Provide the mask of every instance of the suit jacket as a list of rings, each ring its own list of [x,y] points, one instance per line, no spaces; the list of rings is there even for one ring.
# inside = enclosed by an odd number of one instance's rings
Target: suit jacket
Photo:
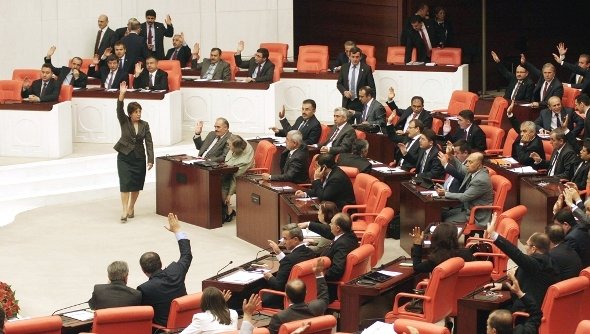
[[[89,71],[88,75],[94,77],[98,77],[101,81],[101,86],[106,88],[105,85],[107,82],[110,71],[108,67],[105,62],[99,64],[100,68],[100,72],[98,74],[95,70],[95,66],[89,67]],[[129,85],[129,77],[128,72],[123,69],[119,68],[116,73],[111,85],[111,89],[119,89],[120,84],[123,80]]]
[[[130,34],[122,38],[121,41],[126,47],[126,59],[129,63],[128,73],[133,74],[135,70],[135,64],[140,61],[143,63],[148,56],[148,50],[146,44],[145,37],[139,35],[135,33],[130,33]]]
[[[571,227],[573,228],[566,234],[564,242],[568,244],[580,257],[583,268],[590,266],[590,237],[587,225],[583,224],[582,221]]]
[[[438,264],[429,258],[423,259],[423,249],[422,245],[413,244],[411,250],[411,257],[412,259],[414,272],[419,273],[431,273]],[[476,259],[468,248],[460,248],[453,251],[451,257],[461,257],[466,262],[475,261]]]
[[[529,294],[525,294],[519,300],[519,304],[524,306],[525,311],[529,314],[524,323],[520,323],[514,326],[512,333],[515,334],[538,334],[538,330],[540,326],[542,317],[542,313],[539,305]]]
[[[365,63],[359,63],[357,69],[358,73],[357,74],[356,95],[358,98],[358,91],[360,87],[367,86],[371,87],[376,92],[375,83],[372,72],[370,66]],[[342,65],[340,73],[337,82],[337,88],[340,92],[342,94],[346,91],[350,90],[349,75],[351,68],[351,64],[350,63]],[[350,100],[343,95],[342,96],[342,107],[346,107],[351,100]]]
[[[465,175],[465,176],[460,188],[465,190],[463,193],[446,192],[445,197],[451,199],[455,199],[461,201],[465,210],[469,212],[475,206],[488,205],[492,205],[494,197],[493,189],[491,184],[491,180],[487,169],[483,168],[473,174],[467,173],[466,166],[461,163],[458,159],[454,158],[449,161],[451,162],[456,169]],[[486,210],[482,209],[477,211],[475,215],[476,224],[480,226],[484,226],[491,220],[491,210]]]
[[[54,79],[49,80],[45,89],[43,96],[40,96],[41,91],[42,87],[42,79],[37,80],[33,81],[29,88],[21,91],[21,98],[27,98],[31,95],[34,95],[40,98],[40,102],[57,102],[59,95],[61,86],[61,82],[59,82]]]
[[[94,310],[114,307],[133,306],[141,305],[142,296],[141,292],[135,289],[128,287],[124,281],[115,281],[108,284],[95,284],[91,299],[88,302],[90,308]]]
[[[106,48],[113,48],[114,44],[120,39],[115,31],[114,31],[109,27],[107,27],[103,34],[102,40],[101,40],[97,50],[94,50],[94,54],[99,54],[97,55],[102,56]],[[126,26],[125,28],[122,29],[126,29]]]
[[[331,143],[331,146],[329,150],[329,154],[338,154],[351,151],[353,142],[356,138],[356,133],[350,124],[345,124],[343,128],[339,132],[336,136]],[[330,132],[326,141],[320,145],[320,147],[328,144],[330,139],[336,130],[337,126],[333,126]]]
[[[518,267],[515,275],[523,292],[531,296],[538,305],[542,303],[546,292],[549,286],[557,282],[558,276],[557,270],[549,254],[543,254],[535,253],[531,255],[526,255],[510,242],[503,237],[499,235],[493,243],[508,256]],[[513,310],[522,310],[525,306],[517,299],[513,305]]]
[[[568,117],[568,128],[571,132],[571,136],[568,132],[568,136],[577,137],[584,127],[584,120],[576,113],[570,108],[562,107],[560,114],[560,116],[562,123],[566,116]],[[549,109],[544,109],[540,111],[539,117],[535,121],[536,126],[537,130],[544,129],[548,131],[552,131],[551,123],[554,118],[553,112]],[[571,142],[571,140],[567,140]]]
[[[361,173],[370,173],[372,169],[372,166],[368,159],[355,154],[345,152],[347,153],[341,153],[338,158],[337,164],[340,166],[348,166],[357,168]]]
[[[411,28],[406,31],[405,53],[404,62],[407,63],[411,61],[412,52],[415,47],[416,49],[416,62],[429,62],[430,58],[428,54],[428,50],[420,34],[421,33]],[[432,48],[436,47],[437,43],[434,39],[436,35],[435,32],[427,27],[427,30]]]
[[[282,324],[293,321],[300,320],[323,315],[329,303],[329,298],[326,279],[322,277],[323,278],[316,278],[317,292],[317,299],[314,300],[308,303],[300,303],[294,304],[272,316],[270,323],[268,328],[271,334],[277,334]]]
[[[287,282],[292,269],[295,265],[299,263],[316,257],[315,252],[302,243],[301,246],[296,247],[291,253],[287,254],[284,258],[280,260],[279,265],[278,271],[268,280],[268,284],[269,288],[274,290],[281,291],[285,291],[285,286]]]
[[[507,70],[505,66],[501,62],[496,64],[498,70],[508,83],[508,85],[505,91],[504,98],[510,101],[515,88],[518,82],[515,75],[511,72]],[[533,93],[534,88],[534,84],[531,79],[527,76],[522,82],[515,96],[514,100],[519,101],[531,101]]]
[[[532,101],[539,102],[539,107],[547,108],[547,102],[550,97],[555,96],[563,97],[564,91],[561,81],[555,77],[549,86],[547,92],[542,101],[540,98],[541,94],[541,90],[543,89],[545,81],[540,70],[530,63],[526,62],[524,66],[530,73],[539,78],[534,88]]]
[[[189,46],[185,45],[184,45],[180,47],[176,56],[176,61],[177,59],[180,63],[180,67],[182,68],[186,66],[190,63],[191,57],[191,50]],[[169,60],[173,60],[172,57],[176,49],[174,48],[170,48],[167,52],[165,58],[165,59]]]
[[[152,87],[150,87],[149,78],[150,73],[145,68],[134,80],[133,85],[135,89],[146,88],[154,90],[169,90],[168,81],[168,76],[167,72],[159,69],[155,71],[154,84]]]
[[[272,82],[274,73],[275,66],[268,58],[262,68],[260,72],[254,80],[256,82]],[[234,57],[237,67],[244,68],[248,69],[248,77],[252,77],[258,65],[255,61],[255,58],[252,58],[247,61],[243,61],[240,54],[235,54]]]
[[[366,120],[369,124],[378,125],[381,129],[381,127],[385,126],[385,119],[386,114],[384,106],[375,99],[373,99],[367,111],[366,115],[366,119],[363,119],[363,112],[356,114],[357,124],[359,124]]]
[[[292,151],[286,150],[281,154],[280,161],[281,174],[277,175],[278,174],[271,175],[271,180],[280,181],[287,181],[297,183],[304,183],[308,182],[308,168],[309,153],[305,145],[301,145],[300,147],[294,150],[290,157],[289,154]]]
[[[347,175],[338,167],[334,165],[334,167],[324,183],[321,179],[315,180],[312,183],[312,187],[305,192],[311,197],[318,197],[319,201],[331,201],[335,203],[340,210],[346,205],[355,203],[355,197],[351,182]]]
[[[285,118],[281,119],[280,122],[282,126],[281,130],[275,134],[275,136],[282,137],[286,137],[287,133],[292,130],[298,130],[302,133],[303,141],[306,145],[312,145],[318,143],[321,136],[321,124],[315,115],[308,119],[306,124],[299,128],[304,121],[303,117],[299,116],[292,127],[289,121]]]
[[[453,41],[453,30],[452,25],[450,21],[446,20],[440,23],[435,20],[431,20],[432,26],[432,31],[434,32],[435,36],[434,40],[436,40],[437,44],[432,46],[434,47],[438,46],[443,47],[448,47],[452,45]]]
[[[568,179],[572,182],[576,183],[578,189],[585,189],[587,184],[588,172],[590,169],[590,162],[579,160],[574,166],[572,170],[572,176]]]
[[[219,80],[228,81],[231,79],[230,64],[220,59],[213,73],[212,80]],[[196,69],[201,71],[201,78],[205,78],[207,72],[211,63],[210,59],[204,58],[202,62],[198,63],[196,59],[191,59],[191,68]]]
[[[227,143],[227,141],[231,135],[231,132],[228,132],[218,140],[214,147],[203,157],[203,154],[209,147],[214,141],[216,136],[214,131],[209,132],[204,140],[202,140],[200,135],[198,136],[194,135],[193,140],[198,151],[199,149],[198,156],[208,159],[215,162],[223,162],[229,150]]]
[[[416,167],[416,171],[417,175],[429,178],[440,179],[444,178],[444,169],[438,157],[438,153],[439,151],[437,147],[433,146],[426,157],[426,161],[424,162],[424,156],[427,150],[421,149],[419,150],[419,154],[417,158]],[[422,167],[423,162],[424,164],[424,169]],[[424,170],[421,172],[419,171]]]
[[[153,36],[156,48],[155,52],[149,51],[150,55],[154,55],[158,60],[164,59],[164,49],[163,40],[164,36],[171,38],[174,34],[174,29],[173,24],[166,26],[162,23],[158,22],[154,22],[154,28],[155,36]],[[148,33],[147,26],[146,22],[141,24],[141,30],[140,34],[144,39],[144,43],[147,51],[147,39]]]
[[[51,68],[54,75],[58,76],[57,80],[59,83],[61,85],[72,70],[71,68],[64,66],[60,68],[54,66],[51,62],[51,58],[44,57],[45,64],[51,65]],[[79,76],[77,80],[72,76],[70,83],[73,87],[82,88],[86,88],[87,82],[87,75],[79,70]]]
[[[394,100],[386,102],[391,110],[395,110],[396,114],[400,117],[398,121],[395,125],[395,130],[403,130],[408,118],[413,114],[413,110],[410,106],[406,109],[399,109]],[[430,111],[424,109],[418,116],[418,120],[419,120],[423,123],[425,128],[432,128],[433,119],[431,115]]]
[[[117,100],[117,117],[120,125],[121,133],[121,137],[115,145],[114,148],[117,152],[127,155],[133,152],[137,158],[145,158],[147,150],[147,162],[154,164],[154,157],[153,144],[148,122],[140,120],[137,133],[135,132],[135,128],[130,118],[125,114],[123,106],[124,105],[123,101]],[[144,149],[144,139],[145,141],[145,151]]]
[[[410,22],[411,16],[410,16],[404,20],[402,30],[401,28],[400,41],[400,45],[405,46],[407,41],[408,36],[408,32],[413,29]],[[431,38],[431,42],[433,47],[435,47],[435,45],[439,45],[437,41],[432,40],[432,38],[436,36],[436,34],[430,35],[430,31],[434,30],[433,29],[433,21],[429,19],[424,19],[423,22],[427,29]]]
[[[579,276],[580,271],[583,269],[581,261],[579,255],[571,248],[569,244],[562,242],[550,250],[549,254],[559,273],[558,280],[560,281]]]
[[[486,138],[485,134],[477,124],[473,123],[469,129],[468,135],[466,141],[470,145],[471,149],[475,151],[484,152],[487,148]],[[446,140],[450,139],[453,143],[461,139],[465,139],[466,137],[464,129],[458,128],[454,135],[449,136],[449,135],[442,137]]]
[[[581,89],[581,93],[590,94],[590,72],[588,69],[584,69],[574,64],[569,63],[564,61],[562,64],[563,67],[568,69],[573,72],[570,78],[571,87],[574,88]],[[584,78],[581,84],[577,84],[576,75],[580,75]]]
[[[415,137],[415,141],[412,143],[413,140],[406,136],[396,136],[402,139],[406,145],[407,149],[406,156],[402,155],[401,150],[396,150],[394,157],[395,157],[396,165],[407,171],[412,170],[410,169],[415,168],[418,160],[418,156],[420,153],[419,136]],[[389,136],[392,132],[392,126],[387,126],[386,128]],[[392,137],[390,135],[390,140]]]
[[[544,146],[543,148],[542,140],[537,136],[530,142],[525,144],[521,143],[521,137],[519,134],[512,146],[512,157],[516,160],[521,164],[528,166],[534,166],[534,160],[530,156],[531,153],[535,152],[541,157],[545,157]],[[509,118],[513,128],[518,132],[520,131],[520,123],[514,115]]]
[[[154,309],[154,317],[153,322],[166,327],[171,301],[176,298],[187,294],[185,283],[185,278],[191,263],[193,257],[191,252],[190,241],[187,239],[180,239],[178,242],[180,253],[180,257],[178,262],[173,262],[163,269],[158,270],[149,277],[149,280],[140,285],[137,289],[142,293],[142,305],[151,305]]]
[[[350,63],[350,60],[347,54],[343,51],[342,51],[337,55],[336,60],[332,68],[338,67],[343,65],[346,64]],[[366,56],[365,54],[361,52],[361,63],[366,63]]]
[[[115,31],[115,33],[116,37],[115,42],[120,40],[124,37],[127,32],[127,26],[123,26],[125,27],[117,28]]]
[[[586,110],[584,125],[583,138],[581,139],[585,140],[589,138],[590,138],[590,112],[587,111]],[[590,82],[590,77],[588,81]],[[590,111],[590,109],[588,110]]]
[[[560,152],[556,160],[556,164],[553,176],[561,178],[568,179],[573,175],[573,171],[575,167],[578,160],[577,156],[569,144],[565,143]],[[539,169],[547,169],[548,173],[549,173],[551,167],[551,163],[558,152],[558,150],[554,150],[549,161],[545,160],[541,161],[539,164],[534,164],[532,168]]]
[[[453,163],[448,163],[446,167],[444,167],[445,173],[453,178],[450,182],[448,189],[449,192],[456,193],[461,193],[465,190],[461,188],[465,175],[463,170],[457,170]],[[448,181],[445,179],[445,183]]]

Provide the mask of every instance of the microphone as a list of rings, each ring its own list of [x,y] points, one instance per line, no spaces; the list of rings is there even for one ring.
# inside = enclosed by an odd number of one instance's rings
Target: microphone
[[[229,263],[228,263],[220,269],[218,271],[216,274],[217,275],[224,269],[226,268],[233,263],[233,260],[230,260]]]
[[[259,254],[264,251],[268,251],[272,250],[272,247],[269,247],[262,249],[257,252],[256,255],[254,262],[256,262],[259,258]]]
[[[52,313],[51,315],[55,315],[57,312],[65,310],[73,307],[78,306],[85,304],[86,304],[89,302],[87,301],[84,302],[68,306],[57,310]]]

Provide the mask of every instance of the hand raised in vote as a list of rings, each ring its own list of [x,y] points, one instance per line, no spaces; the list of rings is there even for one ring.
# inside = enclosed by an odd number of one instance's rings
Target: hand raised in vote
[[[125,94],[127,90],[127,83],[124,81],[123,80],[120,84],[120,92],[121,94]]]
[[[389,116],[387,120],[387,124],[389,124],[393,125],[393,121],[394,121],[396,115],[396,111],[394,109],[393,111],[390,116]]]
[[[402,143],[398,143],[397,145],[400,150],[400,151],[404,157],[407,153],[407,148],[406,144]]]
[[[103,54],[103,55],[105,58],[111,55],[112,53],[112,48],[108,47],[109,48],[106,48]]]
[[[438,158],[443,166],[446,166],[448,163],[448,156],[442,152],[438,152]]]
[[[388,101],[390,101],[394,99],[395,97],[395,92],[393,87],[389,87],[388,92]]]
[[[454,147],[452,142],[447,140],[445,150],[448,155],[450,156],[454,154]]]
[[[244,49],[244,42],[245,41],[241,40],[238,42],[238,46],[236,50],[237,53],[241,53]]]
[[[495,211],[492,215],[490,222],[487,225],[486,233],[489,238],[496,230],[496,224],[497,214]]]
[[[565,47],[565,43],[561,42],[556,46],[556,47],[560,56],[565,56],[565,53],[566,55],[568,49]]]
[[[284,118],[286,113],[286,110],[285,105],[283,105],[281,110],[279,111],[278,115],[280,119]]]
[[[280,254],[281,252],[280,248],[279,247],[276,242],[272,241],[273,240],[268,240],[269,246],[275,254]]]
[[[176,232],[180,231],[180,224],[176,215],[172,213],[169,213],[168,216],[168,222],[169,226],[165,226],[165,228],[169,231],[173,233],[178,233]]]
[[[231,298],[232,294],[231,290],[223,290],[222,293],[223,297],[226,302]]]
[[[200,120],[196,122],[194,131],[195,135],[200,135],[202,131],[203,125],[204,124],[202,120]]]
[[[135,74],[138,75],[143,71],[143,70],[141,62],[137,62],[135,65]]]
[[[500,62],[500,58],[498,56],[495,52],[496,51],[491,51],[491,55],[494,61],[494,62],[498,63]]]
[[[313,266],[313,270],[316,276],[322,275],[325,267],[324,265],[324,261],[322,257],[319,257],[316,262]]]
[[[170,16],[168,13],[165,19],[165,24],[168,26],[172,25],[172,21]]]
[[[251,321],[251,318],[253,314],[262,304],[262,303],[261,299],[258,294],[254,294],[250,295],[249,299],[244,299],[243,302],[243,307],[242,309],[244,313],[244,320]]]
[[[55,46],[51,46],[48,51],[47,54],[47,58],[51,58],[54,53],[56,49],[56,47]]]
[[[422,244],[424,237],[424,231],[421,231],[421,229],[419,226],[415,226],[410,234],[413,240],[413,244],[416,245],[422,245]]]
[[[562,62],[560,61],[562,61],[560,56],[554,53],[552,53],[553,59],[554,57],[555,62],[560,63]]]
[[[278,133],[280,130],[276,127],[270,127],[269,129],[275,133]]]
[[[567,130],[569,121],[569,115],[565,115],[567,116],[563,119],[561,126],[561,128],[565,131]]]
[[[557,200],[553,207],[553,214],[555,214],[561,210],[564,206],[565,201],[563,192],[562,194],[559,195]]]

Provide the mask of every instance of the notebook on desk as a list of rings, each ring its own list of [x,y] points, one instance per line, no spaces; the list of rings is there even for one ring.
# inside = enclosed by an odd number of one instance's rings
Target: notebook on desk
[[[386,281],[391,278],[391,276],[381,273],[377,271],[373,271],[375,272],[371,272],[365,275],[363,278],[369,279],[379,283],[382,283]]]

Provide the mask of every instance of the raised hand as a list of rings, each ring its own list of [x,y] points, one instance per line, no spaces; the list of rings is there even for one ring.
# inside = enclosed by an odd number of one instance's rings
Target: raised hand
[[[238,46],[236,51],[238,54],[242,52],[244,49],[244,42],[245,41],[241,40],[238,42]]]
[[[169,226],[165,226],[166,229],[171,232],[175,233],[179,231],[180,231],[180,224],[176,215],[172,213],[169,213],[168,216],[168,222]],[[123,81],[122,84],[124,83]]]
[[[393,121],[394,121],[396,115],[395,112],[392,112],[390,116],[389,116],[387,120],[387,124],[389,124],[393,125]]]
[[[172,25],[172,21],[170,15],[168,14],[165,19],[165,24],[168,26]]]
[[[275,242],[271,240],[267,240],[269,245],[269,246],[275,254],[277,254],[281,253],[281,251],[279,247],[276,242]]]
[[[487,230],[486,231],[488,236],[489,236],[496,231],[496,222],[497,214],[495,211],[492,215],[490,222],[487,226]]]
[[[143,71],[143,70],[141,62],[139,62],[135,64],[135,74],[138,75]]]
[[[185,39],[184,32],[181,32],[180,35],[181,42],[184,46],[185,42]]]
[[[395,92],[393,87],[389,87],[388,92],[388,101],[389,101],[393,100],[395,96]]]
[[[56,47],[55,46],[51,46],[48,51],[47,54],[47,58],[51,58],[54,53],[56,49]]]
[[[494,61],[494,62],[498,63],[500,62],[500,58],[498,56],[495,52],[496,51],[491,51],[491,55]]]
[[[446,166],[444,165],[448,164],[448,156],[442,152],[438,152],[438,158],[443,166]]]
[[[313,267],[314,272],[316,275],[317,276],[322,275],[325,267],[323,258],[319,257]]]
[[[195,135],[199,135],[201,134],[204,122],[200,120],[196,122],[194,131]]]
[[[561,63],[562,60],[561,57],[554,53],[552,53],[552,55],[554,59],[557,63]]]
[[[520,59],[521,65],[524,65],[526,62],[526,58],[524,54],[522,52],[520,55]]]
[[[285,110],[285,106],[283,105],[281,110],[279,111],[278,115],[280,119],[284,118],[285,116],[286,111]]]
[[[400,151],[404,157],[407,153],[407,145],[403,143],[398,143],[397,145],[400,150]]]
[[[567,52],[567,48],[566,48],[564,43],[562,42],[561,42],[557,45],[557,49],[558,51],[560,56],[565,56],[565,55]]]
[[[223,290],[222,293],[223,297],[226,302],[231,298],[232,294],[231,290]]]
[[[103,55],[105,58],[111,55],[112,54],[112,50],[109,46],[109,48],[106,48],[103,54]]]
[[[424,231],[421,231],[421,229],[419,226],[415,226],[410,234],[410,235],[413,239],[413,244],[416,245],[422,245],[422,244],[424,237]]]
[[[94,65],[95,65],[99,64],[100,60],[100,58],[98,54],[95,54],[93,58],[93,61],[92,61]]]
[[[561,127],[564,131],[567,130],[569,121],[569,115],[566,115],[565,119],[563,119],[561,126]]]
[[[195,42],[194,46],[193,47],[192,55],[197,57],[195,58],[197,59],[199,58],[200,50],[200,46],[198,42]]]
[[[125,94],[127,90],[127,83],[125,81],[121,81],[120,86],[120,92],[121,94]]]

